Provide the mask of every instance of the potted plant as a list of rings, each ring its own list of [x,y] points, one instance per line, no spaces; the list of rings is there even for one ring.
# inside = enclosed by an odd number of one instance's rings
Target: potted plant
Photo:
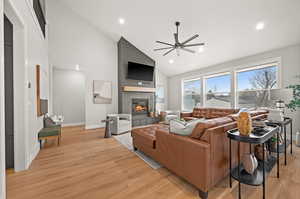
[[[293,96],[292,100],[285,106],[292,112],[296,112],[295,111],[300,108],[300,82],[299,80],[299,83],[294,85],[291,85],[286,88],[288,88],[293,90]],[[300,134],[299,129],[296,133],[296,145],[300,147]],[[300,75],[296,76],[296,78],[298,78],[300,80]]]
[[[289,109],[293,112],[297,110],[299,107],[300,109],[300,82],[297,84],[288,86],[287,88],[292,89],[293,91],[293,97],[291,101],[286,105],[288,109]],[[300,79],[300,75],[299,75],[297,76],[295,77],[299,79]]]

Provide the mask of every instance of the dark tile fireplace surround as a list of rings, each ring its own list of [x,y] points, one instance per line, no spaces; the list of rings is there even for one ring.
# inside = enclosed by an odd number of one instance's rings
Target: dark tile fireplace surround
[[[155,88],[155,74],[153,80],[154,81],[143,81],[127,79],[127,74],[128,62],[134,62],[151,66],[155,67],[155,61],[138,49],[128,41],[122,37],[118,43],[118,105],[119,113],[123,113],[132,114],[132,122],[133,126],[140,126],[154,123],[155,119],[149,116],[149,112],[155,112],[155,92],[144,92],[124,91],[123,88],[125,86],[142,87],[147,88]]]

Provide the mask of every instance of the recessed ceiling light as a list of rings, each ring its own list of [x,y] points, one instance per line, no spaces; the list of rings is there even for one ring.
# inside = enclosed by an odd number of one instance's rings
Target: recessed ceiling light
[[[202,53],[204,51],[204,47],[202,46],[200,46],[198,50],[199,53]]]
[[[123,25],[124,23],[125,25],[125,19],[123,18],[119,18],[119,24]]]
[[[174,60],[170,59],[172,60],[169,60],[169,63],[172,64],[174,63]]]
[[[265,26],[266,25],[262,22],[258,22],[256,25],[256,30],[263,30]]]
[[[79,71],[80,69],[79,65],[76,65],[75,67],[76,71]]]

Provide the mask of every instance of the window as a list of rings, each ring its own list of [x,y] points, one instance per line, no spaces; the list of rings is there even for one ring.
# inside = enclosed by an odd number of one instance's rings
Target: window
[[[229,108],[232,107],[231,85],[231,74],[229,73],[225,73],[227,74],[217,75],[213,76],[204,78],[205,84],[205,107],[225,108]]]
[[[33,0],[33,8],[39,23],[41,29],[44,36],[45,38],[46,30],[46,22],[44,14],[45,7],[44,9],[45,1],[43,0]],[[42,6],[43,4],[43,8]]]
[[[250,69],[236,72],[237,84],[237,106],[240,108],[263,107],[269,107],[271,104],[271,92],[278,87],[278,67],[276,62],[271,64],[265,65]]]
[[[194,107],[199,103],[201,103],[201,80],[199,79],[195,79],[193,80],[187,80],[183,81],[183,100],[182,107],[183,105],[183,110],[193,110]]]
[[[157,86],[156,95],[156,110],[160,112],[161,111],[165,110],[165,102],[164,91],[164,87],[162,86]]]

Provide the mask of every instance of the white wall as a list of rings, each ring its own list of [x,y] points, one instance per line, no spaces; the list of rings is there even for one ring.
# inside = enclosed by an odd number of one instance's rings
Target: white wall
[[[47,1],[49,25],[49,61],[52,66],[59,67],[69,67],[74,68],[77,63],[85,73],[86,81],[85,112],[86,128],[94,128],[103,126],[105,125],[99,122],[106,117],[107,113],[117,113],[118,108],[117,97],[117,43],[108,38],[97,29],[91,25],[85,20],[68,8],[58,0],[50,0],[52,1]],[[112,81],[113,89],[113,101],[111,105],[94,104],[92,91],[93,85],[93,80],[105,80]]]
[[[64,126],[81,125],[85,124],[85,77],[83,73],[79,71],[58,69],[54,68],[53,73],[53,114],[58,115],[64,115]]]
[[[206,74],[219,72],[223,71],[231,71],[235,68],[241,66],[245,66],[254,63],[273,58],[281,57],[281,67],[282,87],[284,88],[290,84],[299,83],[295,76],[300,74],[300,45],[297,45],[288,47],[267,52],[243,58],[212,66],[211,66],[194,71],[170,77],[168,82],[169,88],[168,97],[169,95],[169,109],[181,109],[181,92],[182,94],[181,85],[181,80],[191,77],[195,77],[200,76]],[[295,119],[294,123],[296,128],[300,129],[300,110],[296,113],[290,115]]]

